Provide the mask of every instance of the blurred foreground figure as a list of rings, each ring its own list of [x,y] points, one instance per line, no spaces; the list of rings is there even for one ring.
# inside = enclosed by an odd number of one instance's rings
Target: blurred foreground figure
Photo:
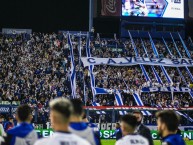
[[[69,128],[71,132],[85,139],[91,143],[91,145],[98,145],[102,144],[100,142],[100,135],[98,133],[94,133],[93,127],[92,129],[88,124],[84,122],[82,118],[83,118],[84,114],[83,106],[82,102],[78,99],[74,99],[72,100],[71,101],[74,109],[73,111],[71,119],[70,128]]]
[[[110,135],[110,138],[115,136],[116,137],[116,141],[117,141],[122,138],[122,133],[120,125],[121,124],[117,122],[116,124],[116,128],[114,133],[111,137]]]
[[[5,132],[3,126],[4,117],[1,115],[0,116],[0,136],[4,136],[5,134]]]
[[[53,136],[46,138],[41,139],[34,144],[36,145],[90,145],[87,141],[81,138],[76,135],[69,132],[69,125],[70,119],[73,109],[72,105],[69,100],[62,98],[58,98],[60,99],[56,99],[50,102],[50,115],[51,123],[52,127],[55,132]]]
[[[141,111],[140,111],[137,110],[133,112],[133,114],[137,119],[137,126],[135,132],[144,137],[147,139],[148,139],[150,145],[153,145],[153,141],[150,129],[143,124],[143,115]]]
[[[179,123],[179,118],[177,114],[173,111],[161,111],[156,114],[157,120],[158,132],[159,134],[162,138],[162,145],[185,145],[185,143],[181,136],[178,134],[176,134],[178,129]]]
[[[134,134],[134,132],[137,126],[137,119],[134,115],[130,114],[128,114],[124,116],[121,119],[121,127],[122,133],[124,137],[116,142],[116,145],[149,145],[149,144],[148,140],[140,135],[136,134]]]
[[[38,139],[37,134],[34,129],[31,123],[32,117],[31,112],[31,108],[27,105],[22,105],[18,107],[16,115],[16,119],[18,123],[18,125],[11,129],[7,131],[7,134],[4,138],[3,136],[3,141],[4,142],[0,143],[2,145],[34,145],[35,141]]]

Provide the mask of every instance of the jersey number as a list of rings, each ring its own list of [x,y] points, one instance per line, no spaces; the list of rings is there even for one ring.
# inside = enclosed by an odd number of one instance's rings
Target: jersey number
[[[70,143],[68,142],[60,142],[60,145],[70,145]]]
[[[30,141],[26,141],[26,145],[31,145]]]
[[[61,144],[59,145],[77,145],[77,142],[68,142],[63,141],[59,143]]]

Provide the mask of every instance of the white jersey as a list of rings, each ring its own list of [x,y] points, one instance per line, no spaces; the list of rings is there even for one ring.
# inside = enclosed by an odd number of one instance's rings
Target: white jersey
[[[148,140],[140,135],[132,134],[134,135],[128,135],[117,141],[115,145],[149,145],[149,144]]]
[[[53,135],[53,136],[47,138],[43,138],[37,141],[34,145],[89,145],[91,144],[87,141],[74,134],[70,133],[56,132]]]
[[[90,142],[91,145],[97,145],[97,142],[95,137],[94,132],[92,128],[88,126],[89,125],[83,122],[79,122],[81,123],[70,123],[70,127],[69,128],[70,132],[71,132],[85,139],[89,142]]]

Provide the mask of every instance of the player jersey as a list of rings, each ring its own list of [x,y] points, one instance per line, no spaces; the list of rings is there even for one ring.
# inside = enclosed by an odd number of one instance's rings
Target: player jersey
[[[7,136],[4,137],[2,142],[1,145],[33,145],[37,139],[38,139],[37,134],[34,129],[32,125],[27,123],[22,123],[17,126],[7,131]]]
[[[95,139],[94,133],[92,128],[89,127],[87,123],[83,122],[76,122],[78,123],[73,122],[75,123],[70,123],[70,127],[69,128],[70,132],[71,132],[85,139],[89,142],[90,142],[91,145],[97,145],[97,141]]]
[[[87,123],[87,124],[91,129],[92,127],[92,129],[94,133],[95,140],[97,145],[101,145],[100,136],[100,131],[98,127],[98,126],[93,123]]]
[[[6,132],[10,129],[14,127],[13,123],[12,123],[8,121],[9,122],[5,122],[4,127],[4,129]]]
[[[172,134],[174,135],[170,135],[168,136],[163,138],[162,141],[162,145],[185,145],[185,143],[181,136],[178,134]]]
[[[47,138],[43,138],[37,141],[34,145],[90,145],[90,143],[89,142],[74,134],[67,132],[55,132],[53,135],[53,136]]]
[[[122,133],[121,128],[119,128],[115,130],[116,141],[117,140],[118,140],[122,138]]]
[[[149,145],[149,144],[148,140],[140,135],[134,134],[130,134],[117,141],[115,145]]]

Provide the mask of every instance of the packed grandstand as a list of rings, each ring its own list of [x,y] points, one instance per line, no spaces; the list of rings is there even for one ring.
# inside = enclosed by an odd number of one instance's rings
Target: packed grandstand
[[[100,38],[99,34],[94,38],[90,39],[89,34],[81,35],[80,33],[71,35],[67,33],[57,33],[47,34],[43,33],[21,34],[0,34],[0,101],[15,102],[20,102],[17,104],[29,104],[33,109],[33,123],[38,124],[46,124],[49,120],[49,101],[55,98],[62,97],[70,99],[75,98],[79,98],[89,109],[89,106],[95,106],[95,112],[90,114],[90,119],[93,123],[102,122],[111,122],[113,116],[107,111],[100,111],[100,106],[122,106],[126,107],[139,106],[145,106],[151,108],[172,108],[176,110],[182,109],[187,110],[193,106],[193,94],[189,91],[143,91],[149,88],[185,88],[191,90],[193,86],[193,68],[185,66],[183,67],[170,67],[158,65],[144,65],[140,64],[133,66],[125,66],[102,64],[84,67],[81,57],[108,58],[143,57],[156,58],[164,58],[173,59],[178,58],[193,59],[193,46],[191,38],[186,41],[182,40],[179,33],[179,40],[153,39],[149,33],[150,39],[132,38],[131,33],[129,39],[115,39]],[[145,124],[156,124],[155,112],[151,111],[144,111],[145,118],[144,120]],[[179,112],[182,117],[182,125],[189,125],[193,120],[193,112]],[[114,121],[118,121],[120,116],[126,112],[117,110]],[[6,118],[12,114],[2,114]],[[96,106],[98,106],[99,111],[97,111]],[[13,112],[12,117],[15,117]]]

